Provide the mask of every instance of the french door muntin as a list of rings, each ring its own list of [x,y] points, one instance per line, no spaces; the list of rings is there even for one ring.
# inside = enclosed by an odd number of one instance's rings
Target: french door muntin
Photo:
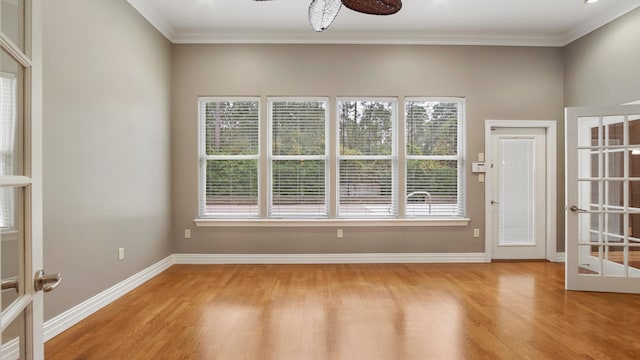
[[[43,359],[42,305],[43,295],[34,288],[34,277],[36,270],[42,267],[42,233],[41,118],[41,38],[40,34],[41,18],[41,0],[0,0],[0,272],[2,279],[2,295],[0,299],[0,359]]]
[[[566,236],[566,288],[572,290],[608,291],[640,293],[640,105],[591,108],[568,108],[566,112]]]

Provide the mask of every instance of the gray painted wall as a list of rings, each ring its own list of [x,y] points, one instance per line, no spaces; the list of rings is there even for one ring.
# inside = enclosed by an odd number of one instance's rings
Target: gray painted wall
[[[571,107],[576,106],[621,104],[633,101],[640,100],[640,46],[638,46],[640,39],[640,7],[615,21],[583,37],[565,47],[564,81],[565,91],[565,106]]]
[[[171,44],[124,0],[49,0],[44,2],[44,239],[45,268],[49,272],[62,272],[64,281],[56,291],[45,295],[45,320],[49,319],[153,264],[172,253],[170,238],[170,140],[169,125]],[[118,247],[125,247],[125,260],[117,261]]]
[[[484,186],[467,171],[467,212],[472,221],[468,227],[438,228],[346,228],[344,240],[335,239],[335,230],[326,228],[194,228],[193,220],[197,215],[197,131],[196,100],[199,95],[444,96],[465,96],[467,100],[467,155],[470,162],[484,149],[483,128],[484,119],[550,119],[559,121],[559,150],[563,149],[562,106],[617,103],[640,99],[638,61],[640,48],[631,45],[639,38],[640,9],[561,49],[554,48],[337,45],[171,45],[123,0],[50,0],[45,2],[44,125],[44,185],[45,267],[50,272],[63,272],[65,281],[59,290],[45,296],[45,316],[48,320],[174,252],[187,253],[483,252],[484,239],[472,239],[472,227],[484,228]],[[563,160],[559,153],[558,206],[563,206]],[[563,213],[558,211],[558,249],[563,250]],[[126,259],[119,263],[116,258],[117,247],[126,247]],[[192,239],[182,239],[184,228],[192,228]]]
[[[469,163],[477,158],[477,154],[484,151],[484,123],[485,119],[528,120],[557,120],[559,124],[559,150],[563,149],[563,67],[562,48],[450,46],[315,45],[173,45],[172,98],[172,148],[173,240],[176,253],[335,253],[398,252],[484,252],[484,238],[472,238],[472,228],[480,228],[484,234],[484,187],[467,168],[467,215],[472,219],[468,227],[384,228],[346,228],[344,239],[336,239],[335,228],[195,228],[192,220],[198,216],[197,99],[199,95],[222,95],[397,96],[463,96],[467,98],[466,152]],[[558,240],[561,250],[564,240],[563,213],[558,214]],[[559,179],[558,207],[563,205],[562,170]],[[191,240],[182,238],[184,228],[192,228]],[[562,153],[557,162],[563,168]]]

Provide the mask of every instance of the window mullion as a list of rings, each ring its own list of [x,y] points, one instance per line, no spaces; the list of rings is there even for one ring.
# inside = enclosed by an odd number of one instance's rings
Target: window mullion
[[[261,107],[260,118],[260,152],[259,169],[260,209],[259,213],[261,218],[265,219],[269,217],[269,204],[271,203],[272,189],[271,168],[272,158],[272,131],[271,104],[266,97],[261,97],[261,104],[267,103],[269,105]]]
[[[395,169],[397,170],[394,173],[396,176],[395,186],[393,188],[395,192],[394,197],[397,203],[397,210],[398,218],[402,219],[406,217],[406,164],[406,130],[405,126],[406,122],[405,115],[405,107],[404,98],[399,98],[396,119],[397,119],[394,130],[396,143],[395,149],[397,156]]]

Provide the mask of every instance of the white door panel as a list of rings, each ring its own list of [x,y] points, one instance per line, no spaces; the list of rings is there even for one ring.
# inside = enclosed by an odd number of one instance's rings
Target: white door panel
[[[581,108],[567,108],[565,118],[566,130],[566,288],[572,290],[640,293],[640,105]]]
[[[544,259],[546,255],[546,134],[545,128],[496,128],[491,131],[492,159],[489,167],[492,191],[489,199],[492,223],[491,255],[493,259]]]
[[[41,84],[42,76],[42,38],[41,34],[42,16],[42,0],[0,0],[0,115],[0,274],[2,281],[2,294],[0,298],[0,359],[43,359],[43,295],[34,285],[34,275],[42,266],[42,92]]]

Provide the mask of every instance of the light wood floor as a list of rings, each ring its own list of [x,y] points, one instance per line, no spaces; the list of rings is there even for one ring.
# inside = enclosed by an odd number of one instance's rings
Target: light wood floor
[[[564,291],[563,264],[532,262],[532,263],[368,265],[177,265],[48,342],[45,347],[47,359],[354,359],[637,359],[640,355],[640,295],[575,292]]]

